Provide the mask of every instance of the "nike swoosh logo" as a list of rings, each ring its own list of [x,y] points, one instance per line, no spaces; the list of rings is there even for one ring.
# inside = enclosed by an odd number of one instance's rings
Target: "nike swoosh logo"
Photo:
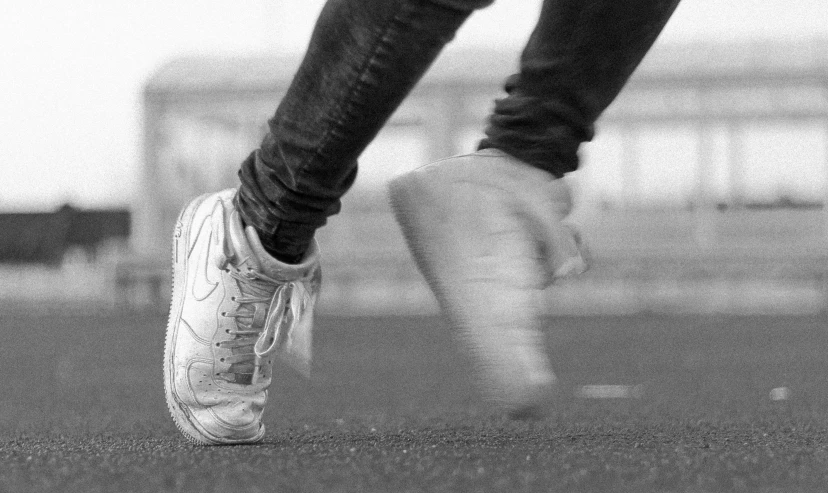
[[[208,275],[210,259],[210,249],[212,245],[214,233],[211,226],[212,214],[205,218],[200,226],[194,246],[197,251],[191,252],[191,258],[193,254],[197,255],[196,264],[196,270],[192,285],[192,293],[194,298],[198,301],[202,301],[211,295],[218,285],[219,281],[212,281]],[[203,238],[202,235],[209,235],[209,238]],[[214,209],[213,214],[217,213]]]

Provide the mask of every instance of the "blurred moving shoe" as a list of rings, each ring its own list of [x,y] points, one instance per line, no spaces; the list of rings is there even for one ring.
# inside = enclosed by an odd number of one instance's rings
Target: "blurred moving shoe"
[[[254,228],[244,228],[233,203],[235,188],[195,198],[181,213],[175,228],[173,243],[173,277],[172,300],[166,338],[164,373],[167,405],[177,426],[188,439],[197,444],[236,444],[257,442],[263,438],[265,431],[261,418],[272,376],[273,357],[277,355],[306,375],[310,371],[313,313],[321,281],[318,247],[314,241],[300,264],[290,265],[277,261],[265,252]]]
[[[566,182],[495,149],[487,149],[471,154],[449,158],[422,167],[393,179],[388,187],[392,207],[413,256],[459,339],[471,352],[484,394],[516,419],[531,417],[541,410],[552,391],[556,380],[544,349],[537,295],[555,279],[584,272],[587,267],[587,256],[577,231],[560,221],[571,211],[571,195]]]

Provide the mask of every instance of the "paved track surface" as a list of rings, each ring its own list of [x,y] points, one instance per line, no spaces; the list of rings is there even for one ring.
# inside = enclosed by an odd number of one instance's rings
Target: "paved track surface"
[[[0,310],[5,343],[0,346],[4,390],[0,397],[0,491],[349,491],[372,492],[445,491],[825,491],[828,482],[828,320],[822,316],[751,317],[642,315],[631,317],[551,318],[547,322],[548,343],[562,387],[548,419],[532,423],[506,421],[483,403],[474,388],[471,367],[438,318],[322,318],[317,327],[315,378],[307,382],[283,368],[265,418],[269,431],[263,445],[239,447],[193,447],[179,437],[165,410],[161,375],[164,317],[73,312],[35,315],[25,309]],[[582,384],[641,385],[642,396],[628,399],[584,399],[575,396]],[[771,401],[769,390],[783,386],[791,389],[788,400]]]

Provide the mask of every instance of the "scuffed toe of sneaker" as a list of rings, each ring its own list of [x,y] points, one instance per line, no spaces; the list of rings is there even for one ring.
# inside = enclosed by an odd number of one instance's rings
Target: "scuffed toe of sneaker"
[[[168,406],[175,423],[181,432],[193,443],[203,445],[212,445],[256,443],[263,438],[266,429],[260,420],[268,397],[260,385],[255,387],[232,384],[213,378],[213,365],[205,361],[190,361],[189,363],[172,368],[171,378],[168,384]]]
[[[189,409],[188,419],[197,433],[188,433],[184,430],[194,441],[213,445],[220,444],[243,444],[256,443],[262,440],[265,434],[265,427],[261,422],[260,413],[255,412],[248,403],[236,401],[229,401],[216,405]]]

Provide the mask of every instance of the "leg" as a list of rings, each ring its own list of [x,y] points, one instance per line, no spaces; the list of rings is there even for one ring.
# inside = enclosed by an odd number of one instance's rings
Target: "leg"
[[[314,230],[339,209],[339,198],[353,182],[356,171],[356,159],[473,8],[488,4],[489,0],[330,0],[321,14],[307,55],[270,124],[271,132],[240,169],[241,187],[203,196],[192,201],[180,214],[173,240],[173,294],[165,348],[165,388],[168,406],[174,421],[187,438],[198,444],[233,444],[257,442],[265,435],[261,418],[271,381],[273,359],[278,356],[304,373],[310,371],[312,318],[321,280],[318,251],[313,240]]]
[[[492,0],[388,0],[380,1],[330,0],[321,13],[307,54],[286,95],[269,124],[270,130],[260,149],[249,156],[240,169],[241,185],[237,204],[245,222],[258,230],[267,249],[288,261],[301,255],[310,243],[315,230],[340,209],[339,199],[353,183],[357,170],[357,158],[430,65],[472,10],[488,5]]]
[[[536,302],[538,293],[557,278],[586,269],[586,256],[577,234],[561,223],[572,206],[565,180],[555,179],[576,168],[579,143],[591,139],[595,120],[612,101],[653,42],[678,0],[545,0],[541,18],[523,54],[520,73],[507,81],[508,97],[497,102],[485,139],[476,153],[442,160],[396,178],[390,184],[391,202],[410,249],[455,332],[471,351],[484,392],[517,418],[537,413],[556,382],[542,344],[541,311]]]
[[[539,21],[521,57],[520,72],[508,79],[505,86],[507,97],[498,101],[480,148],[497,148],[525,162],[550,172],[559,177],[578,168],[577,150],[581,143],[593,139],[595,120],[615,98],[652,45],[680,0],[623,0],[601,1],[569,0],[544,0]]]

